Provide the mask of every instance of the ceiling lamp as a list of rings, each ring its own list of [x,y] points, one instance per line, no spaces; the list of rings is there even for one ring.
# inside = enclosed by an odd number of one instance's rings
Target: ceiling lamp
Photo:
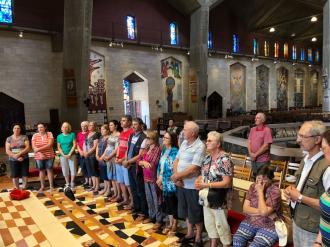
[[[269,32],[272,32],[270,33],[275,32],[275,28],[273,27],[272,26],[269,30]]]
[[[23,38],[24,36],[24,34],[22,30],[20,30],[18,34],[19,39],[20,38]]]
[[[317,40],[316,36],[315,38],[314,36],[311,40],[312,42],[316,42]]]
[[[319,19],[318,18],[314,16],[311,18],[311,22],[315,22]]]
[[[296,35],[297,34],[293,33],[292,32],[291,37],[295,37]]]

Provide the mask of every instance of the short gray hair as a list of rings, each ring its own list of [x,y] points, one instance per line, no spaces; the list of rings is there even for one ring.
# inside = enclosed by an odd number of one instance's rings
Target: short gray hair
[[[326,131],[326,127],[322,121],[314,120],[310,121],[306,121],[302,124],[305,125],[306,125],[310,127],[309,130],[311,135],[316,136],[322,136],[325,131]]]
[[[260,115],[262,117],[262,121],[263,123],[266,122],[266,117],[265,113],[261,112],[259,112],[255,115]]]
[[[209,137],[214,137],[217,142],[220,143],[221,148],[223,145],[223,135],[220,133],[216,131],[211,131],[206,135]]]
[[[199,133],[199,127],[197,123],[193,121],[188,121],[184,124],[190,127],[188,128],[191,128],[191,130],[197,137]]]

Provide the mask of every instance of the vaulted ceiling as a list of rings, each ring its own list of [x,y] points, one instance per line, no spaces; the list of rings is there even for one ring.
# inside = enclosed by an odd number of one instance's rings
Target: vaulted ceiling
[[[253,33],[257,33],[266,35],[272,35],[286,39],[298,40],[306,42],[311,40],[312,36],[318,39],[317,43],[322,43],[322,38],[323,6],[326,0],[223,0],[210,0],[213,2],[213,6],[229,8],[231,12],[245,24],[248,31]],[[167,0],[170,4],[182,13],[188,16],[200,7],[198,0]],[[316,16],[319,20],[316,22],[311,22],[310,20],[312,16]],[[276,31],[274,33],[270,34],[268,30],[272,27],[274,27]]]

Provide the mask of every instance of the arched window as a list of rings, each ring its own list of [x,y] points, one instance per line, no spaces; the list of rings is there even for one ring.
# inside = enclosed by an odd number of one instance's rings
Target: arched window
[[[318,63],[320,62],[320,56],[318,48],[315,52],[315,62]]]
[[[305,52],[304,48],[301,48],[300,51],[300,59],[301,61],[305,61]]]
[[[258,41],[255,37],[253,40],[253,54],[256,55],[254,56],[259,55],[259,46]]]
[[[126,21],[127,29],[128,39],[135,39],[136,37],[136,24],[135,17],[133,16],[128,16],[126,17]]]
[[[266,41],[264,43],[264,56],[268,57],[269,55],[269,43],[270,42]]]
[[[313,62],[313,59],[312,48],[308,48],[307,53],[308,51],[307,56],[308,63],[309,62]]]
[[[170,44],[173,45],[177,45],[178,43],[178,30],[176,22],[171,22],[170,25]]]
[[[233,34],[233,53],[238,53],[239,51],[239,39],[237,35],[238,34]]]
[[[208,49],[212,49],[213,47],[212,34],[209,30],[208,35]]]
[[[280,43],[276,42],[274,44],[274,57],[277,58],[279,57],[279,44]]]
[[[286,58],[287,60],[288,56],[288,44],[286,41],[284,44],[283,50],[284,58]]]
[[[296,60],[297,58],[297,52],[296,47],[294,44],[292,47],[292,60]]]

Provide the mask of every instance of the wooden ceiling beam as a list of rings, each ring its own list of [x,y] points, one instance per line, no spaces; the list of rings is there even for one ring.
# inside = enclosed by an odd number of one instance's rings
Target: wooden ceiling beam
[[[268,9],[267,10],[266,12],[262,13],[262,14],[257,20],[253,26],[256,27],[258,27],[264,23],[277,9],[278,11],[278,9],[282,4],[283,2],[284,4],[285,0],[282,0],[278,1],[275,5]]]
[[[319,37],[323,35],[323,33],[317,33],[315,34],[302,36],[296,37],[292,40],[297,41],[299,41],[313,38],[314,37]]]
[[[323,10],[323,3],[317,4],[315,0],[314,1],[312,0],[294,0],[295,2],[300,3],[306,5],[310,7],[312,7],[319,10]]]

